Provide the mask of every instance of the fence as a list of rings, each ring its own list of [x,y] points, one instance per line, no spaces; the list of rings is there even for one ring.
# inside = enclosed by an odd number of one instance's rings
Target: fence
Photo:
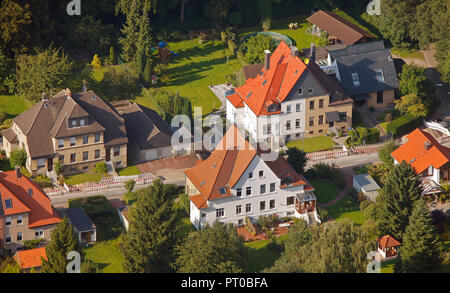
[[[431,129],[433,129],[441,132],[447,135],[448,136],[450,136],[450,130],[447,128],[443,126],[439,123],[437,121],[433,121],[429,122],[424,119],[423,122],[425,126]]]
[[[380,149],[384,147],[384,146],[385,145],[382,144],[378,145],[366,146],[352,147],[351,149],[347,150],[331,152],[323,153],[319,153],[307,154],[306,156],[308,160],[313,161],[318,161],[330,159],[335,159],[354,155],[367,154],[375,153],[379,151]]]

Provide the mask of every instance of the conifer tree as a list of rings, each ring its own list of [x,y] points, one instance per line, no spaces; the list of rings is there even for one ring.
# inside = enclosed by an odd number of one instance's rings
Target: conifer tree
[[[424,200],[420,198],[415,204],[411,216],[409,220],[409,224],[406,229],[403,238],[403,244],[399,249],[399,260],[395,266],[395,272],[412,273],[417,273],[430,272],[440,267],[442,262],[441,253],[442,249],[438,234],[432,222],[429,210]]]
[[[394,166],[390,171],[388,175],[377,199],[377,225],[379,230],[382,235],[388,234],[401,241],[404,232],[408,224],[408,220],[411,214],[414,202],[419,199],[422,193],[421,180],[416,174],[414,169],[409,164],[403,161],[401,163]]]
[[[121,31],[123,35],[119,40],[119,42],[122,47],[122,51],[121,58],[127,62],[131,62],[134,58],[137,50],[136,47],[138,36],[139,27],[137,22],[139,13],[138,12],[138,8],[134,0],[129,7],[127,14],[126,21],[122,30]]]
[[[151,82],[151,70],[152,72],[151,66],[152,62],[151,58],[147,58],[145,65],[145,66],[143,74],[143,81],[146,86],[150,86]]]
[[[91,64],[94,68],[98,69],[102,67],[101,61],[98,55],[99,54],[95,54],[91,63]]]
[[[173,207],[173,200],[176,195],[173,189],[169,186],[162,183],[161,180],[155,180],[153,184],[147,188],[138,191],[138,199],[130,212],[129,231],[123,236],[122,253],[125,259],[123,266],[126,272],[141,273],[170,272],[171,270],[169,265],[172,261],[172,257],[171,253],[177,231],[177,227],[175,221],[176,213]]]
[[[144,54],[142,50],[140,49],[138,49],[136,56],[136,71],[138,75],[138,76],[141,80],[143,76],[144,66]]]
[[[192,118],[192,108],[191,103],[189,99],[184,99],[183,103],[182,114],[188,116],[191,120]]]
[[[58,224],[56,228],[52,231],[51,236],[51,240],[46,247],[46,253],[48,261],[43,260],[42,269],[44,273],[66,273],[66,267],[69,261],[66,259],[69,252],[74,251],[80,252],[80,248],[78,242],[78,240],[74,232],[72,227],[67,218],[63,218],[62,222]]]
[[[111,64],[114,65],[116,61],[115,52],[115,51],[113,46],[110,47],[110,52],[109,57]]]

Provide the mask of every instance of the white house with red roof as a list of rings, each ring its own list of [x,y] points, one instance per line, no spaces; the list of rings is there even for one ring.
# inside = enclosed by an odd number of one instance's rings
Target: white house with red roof
[[[278,156],[278,154],[258,149],[245,140],[235,125],[232,125],[216,148],[208,158],[185,172],[186,178],[186,191],[190,200],[190,218],[193,225],[198,229],[217,221],[239,225],[243,225],[247,216],[255,223],[260,216],[276,215],[280,217],[295,217],[304,219],[308,222],[320,222],[315,206],[316,200],[313,188],[304,177],[296,172],[283,157]]]
[[[407,142],[391,153],[392,158],[393,157],[396,164],[402,161],[405,161],[410,164],[423,179],[424,194],[441,193],[440,185],[446,184],[450,184],[450,149],[442,145],[430,134],[419,129],[417,129],[407,135]]]

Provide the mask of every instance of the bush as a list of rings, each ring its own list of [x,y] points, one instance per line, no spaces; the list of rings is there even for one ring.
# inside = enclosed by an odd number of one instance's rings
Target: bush
[[[318,214],[321,221],[321,222],[325,222],[328,221],[329,217],[329,213],[327,209],[325,208],[323,208],[319,206],[318,205],[317,210]]]
[[[265,231],[270,229],[271,228],[270,221],[269,217],[261,215],[258,219],[259,226],[260,225],[262,230]]]
[[[245,61],[250,62],[248,63],[256,64],[264,62],[265,56],[264,51],[267,50],[274,51],[276,47],[276,43],[271,36],[260,34],[251,37],[247,40],[241,45],[241,49],[244,53],[245,57]]]
[[[15,149],[17,150],[13,150],[10,155],[10,164],[11,168],[15,169],[15,166],[24,166],[26,162],[27,158],[27,154],[25,150],[21,149]]]
[[[24,241],[24,245],[26,249],[33,249],[37,247],[39,245],[45,241],[42,239],[33,239],[31,240],[26,240]]]
[[[421,122],[421,118],[414,117],[409,114],[405,114],[405,115],[399,117],[395,119],[387,125],[387,131],[395,136],[401,136],[410,132],[419,126]]]
[[[0,122],[2,123],[7,119],[7,115],[8,115],[6,111],[2,110],[0,112]]]
[[[128,192],[128,193],[132,192],[136,184],[135,180],[131,180],[133,179],[126,181],[124,184],[124,186]]]
[[[333,181],[339,188],[344,189],[346,184],[344,176],[336,165],[330,165],[323,163],[317,163],[305,172],[306,177],[309,179],[318,178],[327,179]]]
[[[225,31],[221,31],[220,33],[221,39],[223,42],[226,42],[227,38],[227,33]]]
[[[346,142],[347,146],[356,146],[364,144],[362,143],[368,144],[375,143],[379,141],[379,139],[380,133],[378,129],[374,128],[357,127],[355,131],[355,129],[351,129],[349,132],[349,138],[347,138]]]
[[[94,173],[95,172],[99,174],[106,174],[107,172],[107,166],[105,162],[101,162],[97,163],[94,169]]]
[[[179,195],[179,204],[180,206],[186,213],[188,216],[190,213],[190,201],[188,195],[183,193]]]
[[[51,180],[48,176],[42,175],[38,175],[34,180],[37,184],[43,188],[47,188],[52,186],[53,185]]]
[[[128,192],[123,196],[124,198],[124,200],[127,205],[130,205],[134,203],[137,199],[137,193],[135,192]]]
[[[28,178],[32,177],[31,176],[31,174],[28,169],[24,166],[23,165],[20,169],[21,174]]]
[[[272,19],[269,17],[265,18],[262,22],[262,27],[264,31],[267,31],[271,29],[272,23]]]

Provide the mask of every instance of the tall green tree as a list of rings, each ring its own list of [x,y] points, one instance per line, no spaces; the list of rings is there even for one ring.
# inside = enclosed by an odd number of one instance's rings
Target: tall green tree
[[[235,227],[218,222],[202,230],[192,232],[188,235],[187,239],[175,247],[176,260],[174,264],[174,268],[177,272],[184,273],[237,273],[242,272],[245,267],[245,250],[243,242],[238,235]]]
[[[0,3],[0,50],[2,51],[10,57],[13,57],[17,53],[23,53],[27,48],[31,39],[30,31],[27,30],[31,22],[31,13],[29,4],[20,5],[19,1],[11,0],[5,0]]]
[[[225,22],[228,18],[228,14],[234,3],[234,0],[208,0],[205,5],[205,16],[213,21],[216,26],[221,27],[221,28],[225,26]]]
[[[143,74],[143,81],[146,86],[150,86],[151,84],[152,66],[151,68],[152,63],[152,59],[151,58],[147,58],[146,63],[145,61],[145,66]]]
[[[72,64],[62,49],[57,49],[52,46],[45,50],[37,49],[36,54],[32,55],[21,55],[17,60],[16,78],[15,91],[20,95],[31,101],[39,101],[43,92],[47,93],[50,96],[61,90],[61,88],[68,78],[72,68]]]
[[[172,248],[174,244],[177,228],[175,221],[176,213],[173,207],[173,200],[176,195],[173,189],[169,186],[165,185],[159,180],[155,180],[151,186],[138,192],[138,199],[130,212],[129,231],[123,236],[122,253],[125,259],[123,265],[125,272],[142,273],[171,272],[170,264],[172,261]]]
[[[395,266],[395,272],[412,273],[419,273],[430,272],[439,268],[442,263],[442,259],[441,255],[442,251],[442,246],[439,240],[439,236],[432,222],[429,209],[423,199],[419,199],[415,204],[407,227],[404,234],[402,246],[399,249],[399,260]]]
[[[67,265],[69,262],[67,258],[68,253],[72,251],[76,251],[80,252],[81,250],[79,246],[77,238],[70,223],[67,218],[63,218],[62,222],[58,224],[56,228],[52,231],[51,236],[51,240],[46,247],[46,254],[48,260],[43,260],[42,269],[44,273],[66,273],[67,269]]]
[[[138,22],[139,18],[139,10],[137,6],[136,1],[131,1],[130,5],[127,10],[126,17],[126,21],[121,31],[123,36],[119,39],[119,43],[122,47],[121,58],[126,61],[129,62],[133,61],[137,50],[136,44],[138,39],[139,31],[139,26]]]
[[[290,165],[294,168],[297,173],[302,174],[305,172],[305,167],[307,163],[307,159],[306,154],[305,152],[295,147],[291,147],[287,149],[286,154],[288,156],[287,160]]]
[[[380,160],[390,168],[393,167],[394,163],[394,159],[392,158],[391,154],[394,150],[398,148],[393,140],[389,142],[378,152],[378,156]]]
[[[403,64],[402,71],[399,76],[400,79],[399,84],[399,88],[400,92],[404,95],[410,94],[414,94],[419,97],[427,98],[433,95],[434,90],[432,85],[430,81],[426,78],[425,73],[425,68],[412,64]]]
[[[422,193],[421,180],[412,167],[407,162],[403,161],[395,166],[390,171],[386,177],[384,184],[377,198],[377,225],[379,230],[382,235],[388,234],[401,241],[409,220],[412,210],[415,201],[419,199]]]

